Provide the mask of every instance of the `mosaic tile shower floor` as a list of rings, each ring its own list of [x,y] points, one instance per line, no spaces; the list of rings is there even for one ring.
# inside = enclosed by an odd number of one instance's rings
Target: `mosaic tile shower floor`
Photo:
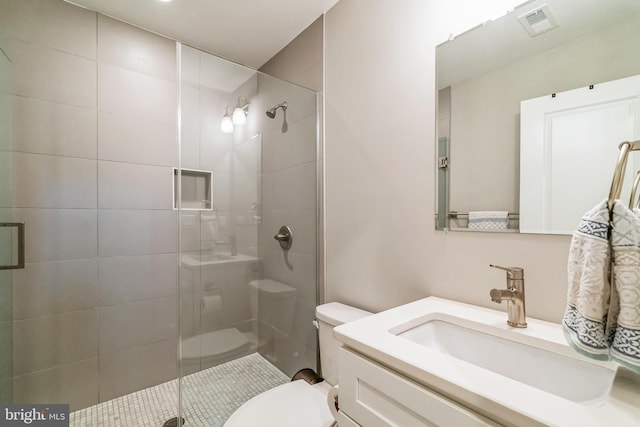
[[[221,427],[234,410],[255,395],[289,381],[288,377],[257,353],[256,353],[183,377],[183,415],[186,420],[185,427]],[[161,427],[166,420],[176,416],[178,393],[177,379],[133,393],[74,412],[70,416],[70,427]]]

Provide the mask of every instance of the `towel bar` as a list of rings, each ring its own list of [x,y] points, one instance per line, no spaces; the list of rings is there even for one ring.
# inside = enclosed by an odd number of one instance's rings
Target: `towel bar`
[[[614,203],[620,196],[622,189],[628,156],[628,152],[640,150],[640,140],[631,142],[629,141],[622,142],[619,146],[620,151],[617,163],[615,169],[608,200],[608,208],[611,212]]]

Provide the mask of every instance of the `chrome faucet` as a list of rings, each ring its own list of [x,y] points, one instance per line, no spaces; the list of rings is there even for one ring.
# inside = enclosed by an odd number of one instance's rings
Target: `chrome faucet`
[[[517,267],[505,267],[494,265],[489,266],[507,271],[507,290],[497,289],[493,289],[489,292],[492,302],[500,303],[505,300],[507,301],[508,325],[519,328],[527,328],[526,317],[525,302],[524,279],[524,272],[523,268]]]

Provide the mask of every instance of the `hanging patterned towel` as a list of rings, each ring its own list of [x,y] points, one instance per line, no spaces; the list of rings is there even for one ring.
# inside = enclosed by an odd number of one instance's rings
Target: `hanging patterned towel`
[[[609,360],[609,342],[607,326],[607,319],[610,307],[610,297],[611,293],[610,276],[609,213],[606,199],[584,215],[572,237],[569,254],[568,271],[568,285],[567,306],[563,321],[563,329],[568,343],[577,351],[586,356],[601,360]]]
[[[611,304],[608,329],[611,335],[610,352],[613,360],[630,369],[640,373],[640,211],[631,212],[622,202],[617,200],[613,207],[611,241],[613,264],[613,274],[611,298]]]

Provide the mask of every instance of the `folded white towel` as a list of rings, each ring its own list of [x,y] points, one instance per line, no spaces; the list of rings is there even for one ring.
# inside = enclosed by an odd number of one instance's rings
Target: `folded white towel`
[[[569,256],[568,272],[569,284],[566,310],[563,321],[563,327],[568,343],[579,352],[589,357],[601,360],[612,359],[632,370],[640,372],[640,286],[640,212],[632,212],[620,201],[615,201],[611,221],[606,199],[584,215],[572,239]]]
[[[489,230],[508,229],[508,211],[470,211],[469,216],[468,229]]]

